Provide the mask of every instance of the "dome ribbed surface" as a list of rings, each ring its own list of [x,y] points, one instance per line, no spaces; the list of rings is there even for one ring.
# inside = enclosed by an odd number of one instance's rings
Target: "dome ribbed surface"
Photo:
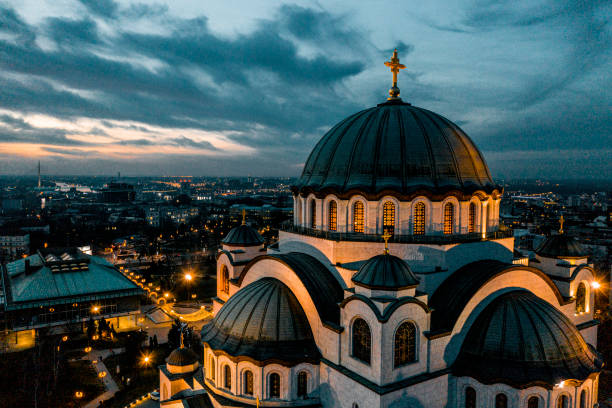
[[[588,256],[587,252],[581,244],[576,239],[565,234],[560,234],[558,235],[553,235],[545,239],[542,243],[536,250],[536,254],[543,257],[556,258],[561,258],[565,257],[570,258],[579,258]]]
[[[232,356],[246,356],[258,361],[279,360],[283,362],[296,363],[304,361],[318,361],[320,354],[316,345],[306,316],[296,297],[285,284],[275,278],[264,278],[254,282],[243,288],[230,298],[219,311],[214,319],[202,329],[202,341],[207,344],[214,350],[222,350]]]
[[[247,225],[243,224],[233,228],[229,232],[225,238],[221,242],[226,245],[245,246],[254,246],[263,244],[264,240],[262,236],[253,228]]]
[[[180,347],[172,351],[168,357],[167,356],[166,362],[171,365],[178,366],[185,366],[194,364],[198,361],[197,356],[193,351],[189,349],[184,347]]]
[[[496,188],[484,159],[472,140],[455,124],[436,113],[400,102],[382,104],[357,113],[336,124],[316,145],[305,164],[302,174],[294,189],[304,193],[311,191],[333,192],[340,195],[347,195],[356,190],[367,195],[374,195],[388,191],[407,195],[423,190],[437,195],[452,190],[458,190],[468,195],[479,189],[490,193]]]
[[[355,284],[371,289],[388,290],[397,290],[417,286],[419,281],[410,269],[407,263],[398,257],[388,254],[382,254],[373,257],[366,262],[353,277],[352,279]]]
[[[572,379],[582,381],[591,374],[601,370],[602,363],[594,350],[584,340],[576,328],[566,316],[544,300],[527,291],[514,291],[499,296],[481,312],[469,330],[453,368],[454,373],[459,376],[470,376],[485,384],[505,383],[514,387],[523,388],[534,385],[541,385],[550,388],[562,381]]]

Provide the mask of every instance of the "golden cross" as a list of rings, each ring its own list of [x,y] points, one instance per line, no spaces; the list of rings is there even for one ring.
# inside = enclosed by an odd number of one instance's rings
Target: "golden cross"
[[[391,97],[387,99],[397,99],[399,96],[399,89],[397,86],[397,76],[400,70],[407,68],[402,63],[401,65],[398,56],[397,49],[395,49],[393,53],[392,58],[388,61],[384,62],[385,66],[389,67],[393,75],[393,86],[389,91]]]
[[[245,225],[246,223],[246,211],[243,207],[242,212],[242,225]]]
[[[382,236],[385,242],[385,246],[384,253],[387,254],[389,253],[388,244],[388,240],[393,236],[387,231],[386,230]]]
[[[183,329],[181,326],[180,337],[180,348],[184,348],[184,334]]]
[[[559,232],[561,234],[563,234],[564,233],[563,226],[565,220],[564,219],[564,218],[562,214],[559,220],[560,227]]]

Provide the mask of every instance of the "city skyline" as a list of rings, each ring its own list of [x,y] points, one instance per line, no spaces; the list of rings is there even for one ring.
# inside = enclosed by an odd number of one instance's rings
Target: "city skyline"
[[[0,3],[0,163],[0,174],[34,174],[39,159],[45,174],[122,174],[132,176],[157,175],[232,176],[298,176],[308,153],[324,133],[348,114],[384,101],[392,77],[383,64],[396,46],[407,69],[400,74],[399,85],[404,100],[442,114],[462,127],[481,149],[495,178],[532,177],[603,178],[612,173],[611,157],[612,100],[610,4],[594,2],[524,2],[505,7],[476,1],[413,6],[388,3],[350,7],[342,3],[293,2],[278,6],[249,2],[240,7],[216,4],[198,5],[188,1],[148,3],[80,0],[40,6],[35,1]]]

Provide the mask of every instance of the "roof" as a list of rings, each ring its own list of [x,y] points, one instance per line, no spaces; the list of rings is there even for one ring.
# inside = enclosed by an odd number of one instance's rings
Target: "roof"
[[[576,239],[566,234],[559,234],[557,235],[553,235],[545,239],[536,250],[536,254],[542,257],[555,258],[583,258],[588,256],[588,252],[584,248]]]
[[[500,295],[483,310],[472,325],[463,343],[458,357],[453,366],[453,373],[458,376],[470,376],[485,384],[504,383],[517,388],[523,388],[539,385],[551,388],[562,381],[571,379],[582,381],[592,374],[601,371],[603,363],[595,352],[586,343],[576,328],[565,315],[547,302],[528,291],[519,290]]]
[[[410,269],[407,263],[398,257],[385,253],[373,257],[363,264],[357,273],[353,276],[352,281],[357,285],[371,289],[388,290],[398,290],[418,286],[419,281]]]
[[[305,361],[318,361],[320,354],[314,340],[308,320],[298,300],[288,287],[277,279],[266,277],[247,285],[235,294],[225,303],[211,322],[204,326],[201,333],[202,341],[207,344],[214,350],[221,350],[232,356],[246,356],[260,362],[272,360],[293,364]]]
[[[6,264],[2,270],[7,302],[7,309],[18,308],[42,302],[61,303],[68,298],[84,297],[97,298],[104,298],[110,295],[138,295],[143,292],[137,285],[132,282],[109,263],[101,258],[80,253],[67,251],[62,253],[38,253],[25,258]]]
[[[441,195],[451,191],[459,191],[469,195],[480,189],[490,194],[496,188],[483,157],[471,139],[456,125],[447,119],[431,111],[398,101],[381,104],[348,117],[333,127],[315,146],[306,162],[301,176],[293,190],[305,194],[310,192],[333,193],[343,198],[355,192],[359,192],[369,197],[384,194],[394,194],[399,197],[430,193],[434,195]]]
[[[452,330],[459,316],[475,293],[489,280],[500,274],[510,272],[517,269],[530,271],[538,275],[546,282],[556,295],[560,303],[565,302],[557,287],[545,274],[536,268],[520,265],[515,265],[493,260],[480,260],[465,265],[454,272],[438,287],[429,300],[428,304],[433,310],[431,321],[431,333],[438,333],[448,332]]]
[[[179,347],[171,352],[169,356],[168,356],[166,360],[167,364],[175,366],[186,366],[194,364],[198,361],[198,357],[193,351],[188,348],[183,347]]]
[[[264,241],[263,237],[253,228],[245,224],[242,224],[230,230],[225,238],[221,242],[226,245],[245,246],[253,246],[262,245]]]
[[[296,252],[288,252],[290,253],[264,255],[256,258],[248,265],[243,270],[239,278],[240,283],[248,271],[254,264],[263,259],[271,259],[282,263],[292,270],[300,280],[308,292],[315,306],[321,320],[325,324],[338,328],[340,327],[340,309],[338,305],[344,298],[344,291],[338,280],[333,276],[332,272],[313,256],[304,253]]]

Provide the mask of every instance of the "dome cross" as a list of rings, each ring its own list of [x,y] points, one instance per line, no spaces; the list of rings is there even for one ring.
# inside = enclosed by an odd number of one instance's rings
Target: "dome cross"
[[[246,225],[246,211],[244,207],[242,210],[242,225]]]
[[[388,241],[392,236],[388,231],[384,231],[386,232],[382,235],[382,239],[383,238],[385,243],[384,254],[389,254]]]
[[[565,220],[563,216],[564,215],[561,215],[559,221],[560,226],[559,233],[562,234],[564,233],[563,227]]]
[[[397,79],[398,74],[401,69],[406,69],[405,65],[401,64],[398,55],[397,49],[394,50],[392,57],[389,61],[384,62],[385,66],[389,67],[393,75],[393,84],[392,88],[390,88],[389,92],[390,98],[389,96],[388,100],[394,100],[399,99],[400,91],[397,85],[398,80]]]

